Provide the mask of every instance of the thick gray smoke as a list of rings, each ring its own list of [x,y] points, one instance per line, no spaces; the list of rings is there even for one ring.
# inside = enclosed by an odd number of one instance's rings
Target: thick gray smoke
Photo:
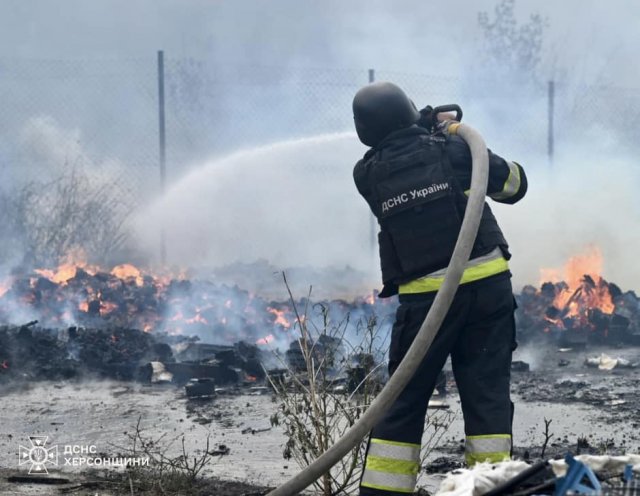
[[[477,15],[479,11],[493,12],[496,0],[468,0],[452,2],[361,0],[280,0],[269,2],[257,0],[222,0],[214,2],[206,0],[92,0],[63,0],[56,2],[44,0],[4,0],[0,6],[0,57],[64,59],[69,58],[111,58],[152,57],[155,51],[162,48],[175,56],[206,58],[221,64],[360,68],[377,67],[402,71],[444,74],[468,74],[468,63],[477,56]],[[536,11],[548,19],[551,56],[546,64],[551,73],[576,74],[584,83],[617,81],[622,85],[635,85],[640,75],[638,65],[630,63],[640,42],[638,24],[640,6],[634,0],[541,2],[534,0],[516,0],[516,12],[520,21]],[[59,15],[64,15],[67,23],[50,22]]]
[[[573,149],[557,156],[553,167],[533,163],[529,170],[530,190],[522,203],[514,207],[498,207],[494,209],[506,232],[514,253],[512,264],[516,286],[540,283],[540,268],[561,268],[571,256],[587,252],[594,248],[599,249],[603,257],[603,277],[625,289],[640,290],[640,269],[636,255],[640,246],[640,202],[635,192],[640,176],[636,159],[623,156],[595,156],[587,151],[580,152],[588,147],[576,145]]]
[[[530,177],[530,193],[520,205],[494,208],[515,253],[512,264],[516,284],[537,283],[539,268],[562,265],[567,257],[594,243],[603,250],[606,277],[628,288],[637,288],[638,204],[632,186],[638,179],[635,156],[619,147],[626,138],[593,127],[589,118],[568,116],[561,124],[574,130],[559,143],[552,169],[544,156],[546,103],[544,88],[532,102],[521,87],[511,88],[524,102],[515,105],[503,95],[509,80],[496,87],[483,83],[478,47],[482,38],[477,21],[478,11],[492,12],[497,0],[432,4],[416,0],[403,2],[286,0],[276,2],[192,1],[90,2],[68,0],[58,3],[9,0],[0,5],[0,17],[7,25],[0,32],[0,57],[63,59],[87,58],[91,63],[31,62],[35,72],[0,61],[0,87],[16,97],[0,117],[0,171],[4,189],[11,191],[34,164],[50,172],[80,156],[98,178],[145,177],[148,196],[156,192],[157,170],[155,50],[165,48],[168,58],[187,60],[190,56],[207,62],[214,77],[203,77],[198,65],[168,65],[169,187],[166,195],[136,214],[132,222],[138,247],[157,258],[160,230],[166,229],[169,260],[182,266],[218,266],[263,258],[280,268],[302,265],[352,267],[368,273],[374,286],[379,280],[375,249],[371,245],[370,215],[351,178],[352,166],[364,150],[353,134],[323,135],[351,130],[349,100],[372,66],[379,78],[390,79],[406,87],[419,105],[458,102],[465,108],[465,120],[477,127],[498,154],[522,162]],[[584,85],[636,85],[639,65],[627,63],[633,47],[638,45],[638,4],[623,0],[588,6],[577,0],[545,5],[531,0],[517,0],[515,13],[521,23],[536,11],[548,20],[539,80],[578,81]],[[576,109],[601,103],[603,120],[608,119],[606,93],[575,99]],[[49,19],[62,8],[77,28],[70,31]],[[222,77],[223,71],[242,66],[237,79]],[[194,162],[191,172],[180,180],[188,162]],[[118,62],[132,58],[142,61],[122,66]],[[640,104],[625,115],[638,116]],[[101,64],[103,58],[114,59],[118,64]],[[514,143],[515,134],[529,148]]]

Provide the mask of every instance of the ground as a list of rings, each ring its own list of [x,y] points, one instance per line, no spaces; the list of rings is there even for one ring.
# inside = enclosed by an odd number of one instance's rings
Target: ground
[[[183,389],[135,383],[92,380],[81,382],[46,382],[15,384],[4,387],[0,444],[0,495],[65,494],[94,495],[131,494],[128,474],[121,470],[103,471],[108,480],[97,484],[99,474],[80,466],[51,466],[51,472],[70,480],[68,485],[46,486],[7,481],[9,476],[26,476],[27,467],[17,465],[19,445],[29,446],[29,436],[48,436],[48,446],[58,445],[61,457],[64,446],[94,446],[100,457],[117,457],[131,449],[131,437],[139,418],[141,432],[148,439],[156,439],[164,434],[163,444],[175,439],[168,452],[177,455],[181,449],[179,438],[185,434],[185,452],[197,457],[204,449],[206,438],[210,434],[210,452],[229,453],[213,457],[213,463],[202,472],[208,481],[181,494],[252,495],[264,494],[266,487],[273,487],[296,473],[298,468],[293,461],[282,459],[284,436],[280,427],[270,427],[270,416],[278,407],[271,395],[230,394],[217,396],[213,401],[188,402]],[[513,372],[513,387],[516,410],[514,425],[515,455],[533,460],[539,456],[545,440],[544,419],[551,419],[546,457],[561,455],[566,451],[627,452],[640,453],[640,375],[637,369],[598,370],[584,366],[584,359],[605,352],[612,356],[621,356],[632,362],[640,362],[640,348],[575,350],[562,352],[552,347],[529,346],[517,349],[514,359],[529,362],[531,372]],[[451,380],[452,391],[446,400],[454,419],[439,446],[429,454],[418,484],[433,493],[442,479],[439,474],[457,466],[461,459],[464,435],[461,412],[455,389]],[[134,486],[134,494],[144,494],[141,487]]]

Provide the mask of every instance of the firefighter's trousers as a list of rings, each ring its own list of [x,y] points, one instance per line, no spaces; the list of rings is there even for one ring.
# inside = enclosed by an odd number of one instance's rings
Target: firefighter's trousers
[[[460,396],[464,419],[466,439],[465,458],[470,465],[480,461],[499,461],[510,456],[513,406],[510,400],[510,372],[512,352],[515,348],[514,301],[509,273],[505,273],[466,285],[460,286],[447,315],[425,358],[410,382],[383,418],[371,431],[360,491],[361,496],[387,496],[413,493],[420,466],[420,450],[428,401],[433,392],[437,377],[449,355],[451,355],[453,372]],[[389,354],[389,373],[393,373],[409,348],[435,298],[435,292],[416,295],[400,295],[400,302],[392,332]]]

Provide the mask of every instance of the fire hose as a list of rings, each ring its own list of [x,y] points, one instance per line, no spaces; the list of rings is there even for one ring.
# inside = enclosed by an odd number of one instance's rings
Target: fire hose
[[[332,446],[312,463],[285,483],[267,494],[267,496],[294,496],[314,482],[361,442],[397,398],[413,376],[427,353],[451,305],[472,250],[478,230],[483,210],[488,181],[489,168],[487,147],[481,135],[470,126],[450,120],[443,125],[449,134],[456,134],[466,141],[471,151],[472,163],[471,187],[466,209],[456,244],[441,287],[437,292],[434,302],[404,358],[383,389],[358,421]]]

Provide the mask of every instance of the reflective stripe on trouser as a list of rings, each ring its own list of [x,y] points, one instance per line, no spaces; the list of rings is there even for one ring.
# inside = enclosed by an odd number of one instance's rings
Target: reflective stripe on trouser
[[[420,445],[373,438],[370,439],[361,486],[384,491],[412,494],[414,490],[419,470]]]
[[[511,448],[511,434],[492,434],[490,435],[484,435],[466,436],[465,459],[468,465],[473,465],[480,462],[487,462],[496,463],[504,460],[510,458]]]

